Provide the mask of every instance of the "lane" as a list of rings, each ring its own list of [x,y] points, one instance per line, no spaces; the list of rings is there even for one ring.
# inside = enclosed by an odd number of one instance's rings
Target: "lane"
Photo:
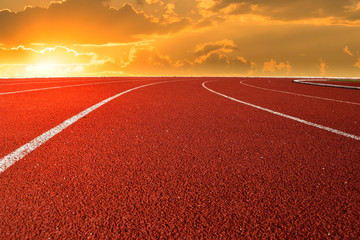
[[[60,77],[58,78],[0,78],[0,86],[3,85],[12,85],[31,84],[42,83],[63,82],[71,82],[75,81],[78,82],[87,81],[85,82],[94,81],[98,81],[102,79],[104,80],[109,79],[115,79],[119,77]]]
[[[22,85],[44,84],[49,83],[62,83],[67,82],[65,83],[74,82],[88,82],[95,81],[104,80],[106,79],[99,78],[96,78],[92,79],[49,79],[39,80],[35,81],[34,79],[28,79],[28,81],[20,81],[20,82],[12,80],[7,81],[3,82],[0,81],[0,86]]]
[[[66,88],[54,89],[50,91],[40,91],[21,94],[6,95],[0,96],[1,115],[0,128],[0,157],[5,156],[24,144],[47,131],[58,125],[64,121],[101,101],[121,92],[131,88],[152,82],[152,79],[137,79],[140,81],[130,82],[123,82],[111,84],[89,85],[71,88]]]
[[[202,83],[202,86],[209,91],[213,93],[233,101],[252,107],[269,113],[301,123],[314,127],[342,136],[350,138],[356,140],[360,141],[360,136],[353,135],[345,132],[340,131],[336,129],[331,128],[311,122],[307,121],[303,119],[292,116],[279,112],[274,111],[270,109],[259,106],[246,102],[240,100],[216,91],[212,89],[207,87],[206,84],[212,82],[210,81]],[[242,81],[239,82],[242,83]],[[260,88],[263,89],[265,88]],[[275,91],[278,92],[280,91]]]
[[[247,83],[249,81],[245,80],[241,80],[240,83],[243,85],[256,88],[259,89],[276,92],[281,93],[282,93],[299,96],[311,98],[324,100],[326,101],[330,101],[343,103],[356,105],[360,105],[360,103],[354,102],[345,101],[341,100],[326,98],[310,95],[300,94],[292,92],[287,91],[283,91],[269,88],[261,87],[260,87]]]
[[[315,96],[325,98],[335,99],[337,100],[353,102],[359,102],[359,94],[357,90],[349,91],[349,89],[345,89],[326,87],[320,87],[309,85],[302,84],[298,84],[292,83],[295,79],[268,79],[267,82],[260,79],[255,82],[248,82],[257,86],[278,90],[285,91],[290,91],[295,93]]]
[[[323,87],[341,88],[346,89],[356,90],[360,90],[360,84],[356,82],[349,83],[345,82],[340,82],[324,80],[320,81],[321,80],[314,80],[316,81],[310,80],[294,80],[294,83],[310,85],[313,85]],[[356,86],[357,85],[359,86]]]
[[[35,138],[29,142],[17,149],[0,160],[0,174],[8,168],[29,154],[37,148],[44,144],[59,133],[79,120],[85,117],[90,113],[109,102],[125,94],[138,89],[162,83],[163,82],[154,82],[156,83],[151,83],[139,86],[125,91],[117,94],[98,103],[85,110],[74,116],[66,120],[60,124],[46,132]]]
[[[29,92],[49,90],[67,87],[76,87],[90,85],[108,84],[112,83],[121,82],[131,82],[142,81],[144,80],[133,78],[98,78],[97,80],[93,79],[88,81],[83,80],[79,81],[76,78],[72,81],[62,81],[46,82],[33,84],[29,84],[11,85],[0,86],[0,96],[5,95],[23,93]]]
[[[340,102],[325,101],[321,99],[306,98],[302,96],[284,94],[284,93],[265,90],[243,85],[238,82],[238,87],[234,87],[234,84],[230,81],[225,82],[213,82],[208,84],[209,88],[226,95],[243,101],[275,111],[311,122],[342,131],[353,135],[360,136],[360,124],[359,105],[347,104]],[[250,82],[256,86],[264,88],[269,88],[269,84],[265,80],[255,81]],[[341,91],[337,93],[337,99],[343,99],[343,94],[348,94],[342,89],[336,89]],[[288,90],[291,92],[296,92],[298,85],[292,84],[294,90]],[[356,92],[356,94],[352,93],[353,99],[357,94],[357,99],[360,99],[360,92]],[[316,95],[322,95],[319,87],[317,90],[318,94]],[[355,92],[352,90],[348,90],[346,91]]]
[[[345,81],[327,81],[331,84],[335,84],[349,86],[354,86],[359,88],[360,86],[360,80],[356,81],[347,81],[349,82]]]
[[[333,134],[237,103],[211,93],[201,86],[205,80],[163,84],[140,89],[113,100],[90,114],[87,118],[75,123],[0,175],[0,238],[87,238],[99,239],[110,236],[114,238],[175,238],[250,239],[269,238],[284,239],[288,238],[317,239],[356,239],[359,235],[360,163],[354,159],[360,159],[357,141]],[[228,84],[239,91],[239,79],[225,80],[211,86],[218,88],[227,88]]]

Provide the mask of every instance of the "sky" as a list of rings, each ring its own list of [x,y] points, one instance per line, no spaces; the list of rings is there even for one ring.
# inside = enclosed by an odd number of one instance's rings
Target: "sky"
[[[102,76],[315,76],[360,77],[360,0],[160,0],[64,0],[60,1],[42,0],[0,0],[0,77]]]

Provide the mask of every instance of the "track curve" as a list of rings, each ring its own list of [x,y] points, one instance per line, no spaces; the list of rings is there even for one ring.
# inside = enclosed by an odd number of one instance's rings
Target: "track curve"
[[[241,78],[176,78],[177,81],[142,88],[112,100],[67,128],[0,174],[0,239],[24,239],[52,238],[56,239],[159,238],[253,239],[266,238],[287,239],[291,238],[312,239],[355,239],[359,236],[360,162],[359,141],[325,131],[235,102],[208,91],[202,86],[202,82],[218,80],[205,85],[210,88],[229,96],[282,112],[294,114],[342,129],[353,134],[358,133],[358,106],[303,97],[251,88],[240,84]],[[174,79],[141,79],[143,81],[93,85],[0,96],[1,117],[0,154],[4,156],[72,116],[118,93],[147,84]],[[299,92],[310,95],[315,91],[312,86],[289,85],[292,79],[270,79],[285,84],[276,90]],[[318,96],[331,97],[334,93],[341,99],[352,100],[358,97],[357,93],[345,94],[343,89],[325,89]],[[268,79],[255,79],[251,84],[266,88]],[[342,112],[346,117],[336,117],[334,110]]]

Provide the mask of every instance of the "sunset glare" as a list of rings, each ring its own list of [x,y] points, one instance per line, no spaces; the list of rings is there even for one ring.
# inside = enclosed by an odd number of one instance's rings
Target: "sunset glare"
[[[287,1],[283,0],[271,1],[249,0],[65,0],[61,1],[41,0],[1,0],[0,5],[0,77],[105,76],[269,76],[325,76],[356,77],[360,75],[360,0],[301,0]]]

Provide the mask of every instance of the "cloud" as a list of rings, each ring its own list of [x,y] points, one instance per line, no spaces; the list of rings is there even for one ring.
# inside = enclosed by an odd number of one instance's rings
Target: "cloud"
[[[288,21],[289,20],[293,20],[317,18],[326,18],[333,17],[351,21],[360,20],[360,10],[358,1],[350,0],[344,0],[340,1],[336,0],[294,0],[290,1],[286,0],[275,0],[271,1],[255,0],[201,0],[202,6],[201,10],[204,11],[204,5],[207,12],[227,14],[258,14],[275,19]]]
[[[158,4],[163,5],[163,2],[160,0],[145,0],[147,4]]]
[[[8,10],[0,11],[0,63],[3,69],[28,64],[34,70],[40,62],[59,62],[57,69],[62,68],[84,73],[102,72],[157,75],[167,74],[176,75],[212,75],[237,75],[255,74],[262,75],[317,75],[328,73],[331,69],[331,74],[353,76],[359,73],[359,61],[357,51],[360,47],[358,27],[331,24],[337,21],[349,21],[353,24],[360,12],[359,1],[310,0],[298,1],[276,0],[272,1],[254,0],[105,0],[67,0],[44,7],[31,7],[16,13]],[[318,59],[324,59],[323,63]],[[18,2],[7,0],[12,3]]]
[[[46,48],[40,51],[25,47],[21,45],[17,47],[9,48],[0,47],[0,69],[3,77],[14,77],[51,76],[78,76],[93,73],[97,73],[97,74],[108,71],[116,71],[121,72],[123,65],[120,63],[109,57],[100,57],[96,54],[92,52],[85,52],[81,53],[69,48],[61,46],[57,46],[52,48]]]
[[[246,75],[251,69],[254,63],[241,56],[236,55],[233,51],[239,48],[230,40],[220,40],[222,41],[211,42],[207,42],[199,44],[194,48],[192,60],[187,57],[180,59],[171,59],[171,57],[158,51],[155,47],[150,46],[138,47],[133,48],[129,55],[129,60],[124,69],[124,72],[133,74],[150,75],[228,75]]]
[[[8,48],[0,47],[0,64],[29,64],[43,62],[55,62],[59,64],[86,63],[91,61],[96,58],[96,54],[92,53],[79,53],[73,50],[66,47],[58,46],[51,48],[46,48],[40,51],[37,51],[31,48],[27,48],[21,45],[13,48]]]
[[[193,61],[188,61],[183,65],[191,66],[193,72],[199,72],[205,74],[223,74],[227,72],[232,74],[236,73],[243,74],[247,73],[251,69],[251,64],[248,60],[241,56],[234,54],[234,51],[239,49],[231,40],[224,39],[224,40],[213,42],[207,42],[198,44],[195,48],[194,53],[196,57]]]
[[[206,55],[213,52],[218,51],[227,52],[231,52],[237,49],[233,41],[225,39],[226,40],[223,40],[215,42],[211,42],[199,44],[196,46],[195,53],[197,55]]]
[[[184,28],[189,24],[189,20],[185,19],[177,18],[176,21],[169,22],[146,15],[145,13],[136,11],[130,4],[125,4],[118,9],[110,8],[111,0],[66,0],[62,2],[52,2],[48,8],[33,7],[28,7],[24,11],[16,13],[6,10],[0,12],[0,42],[10,44],[22,44],[36,42],[41,42],[61,44],[70,43],[94,43],[98,44],[112,42],[127,42],[136,40],[139,35],[165,34],[179,31]]]
[[[353,56],[353,53],[350,51],[348,46],[346,45],[343,50],[344,52],[351,56]]]
[[[205,75],[209,76],[214,75],[247,75],[251,68],[252,63],[243,57],[239,56],[230,56],[224,53],[218,52],[212,52],[206,55],[201,56],[193,60],[193,61],[185,59],[186,60],[180,60],[176,62],[177,72],[183,75]]]
[[[195,59],[194,63],[201,65],[211,65],[215,67],[218,67],[218,65],[226,65],[230,63],[230,61],[227,55],[221,53],[213,52],[208,53],[210,54],[204,55],[203,55]]]
[[[274,59],[271,58],[271,60],[267,62],[264,62],[264,64],[262,70],[264,72],[268,72],[272,73],[280,71],[284,72],[287,74],[291,72],[292,67],[289,63],[288,61],[284,62],[277,63]]]
[[[320,59],[320,63],[321,64],[317,65],[317,68],[321,71],[319,72],[323,75],[326,74],[329,67],[324,61],[323,59]]]
[[[215,52],[211,52],[206,55],[203,55],[195,59],[194,63],[196,64],[203,65],[209,65],[217,68],[226,66],[237,65],[243,65],[248,63],[246,59],[243,57],[238,56],[236,57],[231,57],[223,53]]]
[[[166,75],[170,74],[175,70],[175,66],[169,56],[160,54],[156,48],[149,46],[151,47],[136,47],[132,48],[128,58],[128,62],[125,64],[124,71],[132,74],[149,75]]]
[[[197,0],[112,0],[112,6],[117,8],[123,5],[123,4],[128,3],[134,6],[138,9],[154,16],[161,18],[167,13],[169,13],[169,6],[173,13],[183,18],[190,18],[193,20],[201,15],[196,12]]]
[[[360,56],[357,60],[357,62],[353,65],[356,67],[360,69]]]

